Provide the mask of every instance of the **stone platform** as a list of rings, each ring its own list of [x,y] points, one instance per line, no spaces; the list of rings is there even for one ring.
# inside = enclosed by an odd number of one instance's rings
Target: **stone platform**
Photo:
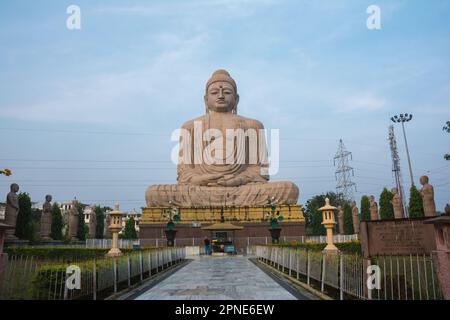
[[[179,213],[181,217],[179,224],[206,223],[220,222],[222,207],[177,207]],[[229,206],[223,208],[224,219],[233,223],[238,222],[265,222],[265,214],[271,210],[268,206],[255,206],[235,207]],[[146,225],[166,223],[166,222],[162,215],[163,211],[169,209],[169,207],[148,207],[142,209],[142,216],[140,225]],[[286,222],[304,222],[303,208],[299,205],[281,205],[276,207],[283,216]]]
[[[269,223],[264,219],[265,213],[271,210],[266,206],[258,207],[227,207],[223,209],[225,221],[237,226],[241,226],[243,229],[234,231],[235,241],[235,245],[237,249],[242,249],[247,246],[247,237],[258,238],[262,241],[267,236],[270,240]],[[177,208],[181,217],[181,221],[177,223],[175,228],[177,231],[176,237],[177,243],[184,244],[183,239],[187,241],[193,238],[198,238],[211,237],[211,233],[201,228],[220,222],[222,208],[218,207],[214,208]],[[167,221],[162,217],[163,210],[170,208],[158,207],[143,208],[143,213],[139,227],[140,227],[139,237],[144,244],[146,239],[158,239],[165,238],[165,230]],[[279,223],[282,229],[281,236],[295,236],[297,237],[305,235],[305,222],[301,205],[285,205],[276,207],[284,217],[284,221]]]

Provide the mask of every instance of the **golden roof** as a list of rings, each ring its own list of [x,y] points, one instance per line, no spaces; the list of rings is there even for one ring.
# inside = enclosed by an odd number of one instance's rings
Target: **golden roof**
[[[244,228],[241,226],[234,225],[228,222],[220,222],[204,227],[200,228],[203,230],[231,230],[229,231],[236,230],[241,230]]]

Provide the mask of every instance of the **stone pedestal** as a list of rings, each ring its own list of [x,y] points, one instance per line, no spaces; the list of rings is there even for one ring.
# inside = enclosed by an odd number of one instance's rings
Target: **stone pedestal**
[[[91,239],[95,239],[96,231],[96,223],[95,219],[96,219],[95,215],[89,217],[89,230],[88,237]]]
[[[3,249],[4,241],[6,236],[6,232],[4,232],[8,230],[15,229],[11,226],[3,223],[0,223],[0,283],[2,280],[3,272],[5,269],[6,264],[7,260],[7,254],[5,253],[3,253]]]
[[[40,236],[41,240],[47,241],[52,240],[50,236],[51,232],[51,227],[52,219],[51,212],[42,212],[40,230]]]
[[[165,229],[165,233],[167,241],[167,246],[169,247],[173,247],[174,245],[175,238],[176,236],[177,230],[171,230],[167,229],[166,231]]]
[[[446,214],[442,216],[430,219],[424,222],[426,224],[431,224],[434,226],[436,246],[436,250],[433,253],[433,258],[434,264],[439,281],[442,293],[445,300],[450,300],[450,213],[446,211]]]
[[[78,220],[78,211],[74,205],[74,208],[70,211],[69,216],[68,231],[68,235],[71,241],[75,241],[79,240],[77,237],[78,225],[79,221]]]
[[[269,229],[271,236],[273,245],[279,243],[279,240],[281,232],[281,228],[271,228]]]

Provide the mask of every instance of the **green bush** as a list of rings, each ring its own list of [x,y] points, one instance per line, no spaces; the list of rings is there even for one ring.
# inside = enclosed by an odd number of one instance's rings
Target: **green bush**
[[[409,209],[409,217],[412,218],[417,218],[424,217],[423,202],[421,195],[418,189],[413,185],[410,189]]]
[[[19,199],[19,211],[17,216],[16,227],[15,235],[20,239],[25,240],[32,240],[33,236],[32,215],[32,206],[31,199],[28,193],[20,193],[18,197]]]
[[[48,299],[49,294],[54,293],[55,287],[59,288],[64,286],[67,265],[48,265],[40,268],[36,273],[32,280],[31,290],[31,295],[33,299]],[[60,296],[60,290],[56,290],[57,297],[52,296],[52,298],[63,299],[64,296]],[[62,291],[62,295],[65,293]]]
[[[361,199],[361,220],[364,221],[370,221],[370,201],[368,196],[367,195],[363,195]]]
[[[344,234],[349,235],[354,234],[353,222],[352,213],[352,209],[349,203],[347,202],[346,201],[343,207],[344,215]]]
[[[35,258],[43,260],[56,260],[60,261],[71,260],[85,260],[90,259],[96,257],[103,257],[110,249],[79,248],[40,248],[18,247],[7,247],[3,250],[10,255],[21,255],[32,256]],[[132,249],[121,249],[122,252],[126,253],[132,251]]]
[[[314,251],[321,251],[325,248],[327,244],[325,243],[307,243],[289,242],[285,242],[278,245],[273,245],[276,246],[287,247],[298,248],[302,248]],[[349,253],[356,253],[361,254],[361,245],[360,241],[353,241],[351,242],[335,243],[336,247],[342,252]]]
[[[381,193],[379,202],[380,206],[379,214],[381,219],[394,219],[394,215],[393,206],[391,202],[393,196],[392,192],[391,192],[385,187]]]
[[[58,203],[56,201],[52,206],[52,213],[51,234],[51,238],[55,240],[61,240],[63,239],[62,232],[63,224],[61,211]]]
[[[33,299],[42,299],[47,300],[50,296],[50,299],[64,299],[64,290],[66,275],[68,264],[56,263],[41,266],[32,279],[30,292]],[[83,299],[90,295],[89,286],[86,286],[86,281],[92,281],[93,269],[93,259],[88,259],[80,263],[79,261],[75,264],[80,268],[81,274],[81,289],[76,291],[71,295],[72,299]],[[97,276],[100,274],[111,271],[112,265],[112,259],[104,257],[105,249],[85,249],[83,250],[98,251],[102,251],[101,258],[95,260]],[[125,253],[129,253],[133,250],[121,250]],[[157,249],[149,249],[153,251]]]

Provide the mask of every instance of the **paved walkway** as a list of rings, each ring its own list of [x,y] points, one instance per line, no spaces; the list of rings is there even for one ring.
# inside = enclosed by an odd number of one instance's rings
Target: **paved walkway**
[[[241,256],[227,257],[206,257],[202,256],[187,265],[169,277],[148,290],[136,298],[138,300],[242,300],[246,299],[255,300],[295,300],[295,297],[250,261],[245,257]]]

